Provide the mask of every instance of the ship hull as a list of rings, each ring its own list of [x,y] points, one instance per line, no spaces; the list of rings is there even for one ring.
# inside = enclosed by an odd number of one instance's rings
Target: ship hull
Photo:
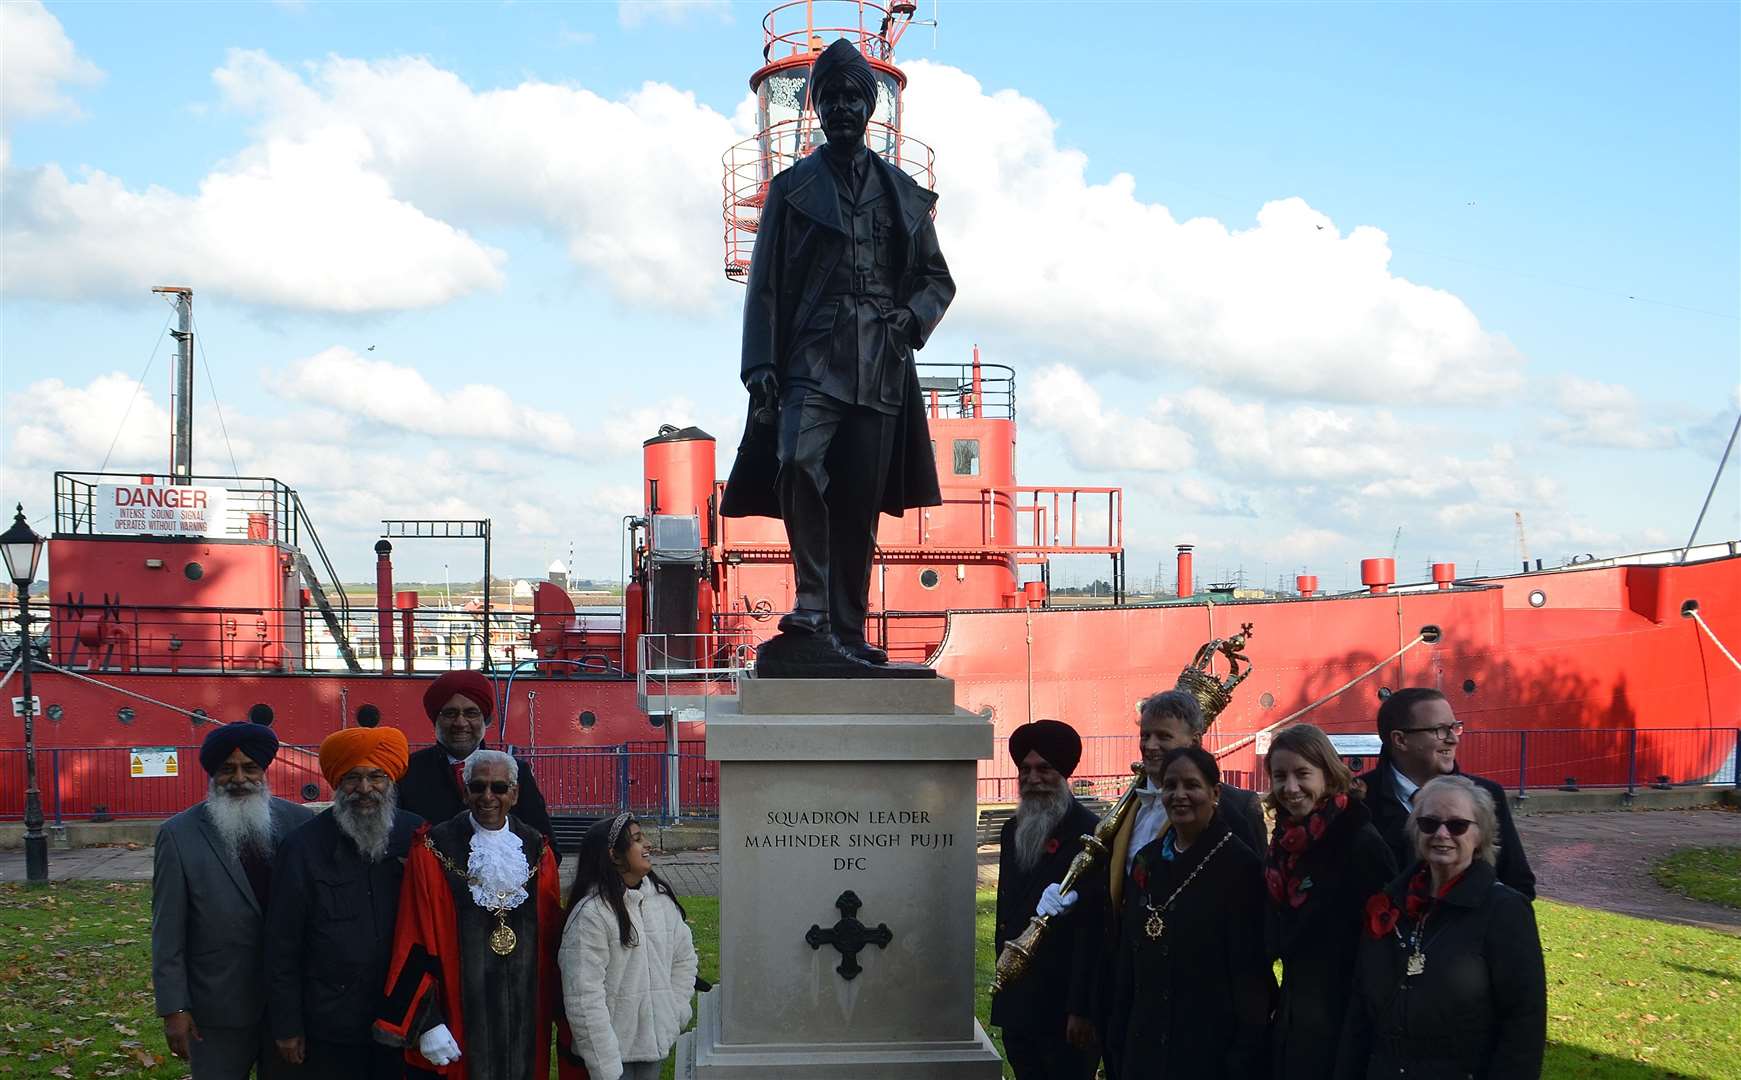
[[[1251,783],[1263,729],[1295,716],[1333,732],[1369,732],[1381,695],[1401,686],[1433,686],[1445,692],[1468,729],[1465,765],[1514,785],[1646,783],[1663,776],[1689,783],[1732,771],[1741,711],[1741,674],[1683,608],[1692,600],[1717,640],[1741,642],[1741,558],[1731,556],[1683,565],[1622,565],[1515,575],[1451,588],[1303,599],[948,612],[931,663],[956,683],[960,705],[991,718],[1000,739],[1029,718],[1064,718],[1091,740],[1081,776],[1120,776],[1134,752],[1135,705],[1147,694],[1170,686],[1200,643],[1251,623],[1251,673],[1209,739],[1234,777]],[[36,673],[33,688],[51,714],[38,720],[37,747],[85,761],[88,749],[196,746],[204,727],[156,702],[226,720],[243,718],[255,702],[270,704],[284,742],[311,748],[369,703],[419,743],[431,735],[420,701],[432,675],[89,672],[101,685],[53,672]],[[636,746],[649,753],[671,745],[671,733],[643,710],[634,678],[519,676],[509,689],[506,722],[492,726],[492,736],[559,769],[579,768],[589,748]],[[21,754],[6,752],[0,815],[15,816],[21,808]],[[1008,762],[995,759],[982,768],[982,797],[1013,795]],[[678,723],[688,772],[699,773],[704,720]],[[63,793],[63,813],[76,816],[96,797]],[[15,724],[0,739],[0,752],[23,745]]]

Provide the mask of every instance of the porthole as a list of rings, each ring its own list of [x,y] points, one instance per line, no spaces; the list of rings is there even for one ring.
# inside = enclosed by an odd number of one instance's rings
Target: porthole
[[[62,705],[56,703],[48,706],[45,713],[50,721],[59,721],[63,718],[64,710]]]
[[[1547,597],[1544,591],[1537,589],[1531,591],[1528,595],[1528,602],[1531,607],[1536,608],[1540,608],[1544,607],[1547,601]]]
[[[926,589],[935,589],[938,585],[940,580],[940,576],[936,570],[928,568],[921,571],[919,577],[920,584]]]
[[[117,720],[124,725],[129,725],[133,723],[136,717],[136,711],[130,706],[122,706],[117,711]]]
[[[189,562],[184,568],[184,574],[187,579],[191,581],[196,581],[202,578],[204,573],[204,569],[202,564],[198,562]]]
[[[1478,684],[1472,679],[1467,679],[1462,682],[1462,687],[1465,693],[1471,694],[1475,693]]]
[[[1260,706],[1264,709],[1269,709],[1273,707],[1275,703],[1275,699],[1273,694],[1266,691],[1260,696],[1259,701]]]
[[[597,716],[592,710],[583,710],[579,715],[578,719],[580,726],[584,729],[589,729],[596,725],[597,721]]]
[[[1380,701],[1386,701],[1392,694],[1392,689],[1388,687],[1380,687],[1377,691],[1377,695]]]
[[[655,728],[662,728],[666,722],[666,715],[659,713],[655,713],[649,715],[650,724]]]
[[[303,784],[299,792],[304,802],[313,802],[319,800],[320,794],[320,787],[313,782]]]
[[[204,709],[194,709],[191,717],[194,723],[201,724],[210,722],[210,716]]]

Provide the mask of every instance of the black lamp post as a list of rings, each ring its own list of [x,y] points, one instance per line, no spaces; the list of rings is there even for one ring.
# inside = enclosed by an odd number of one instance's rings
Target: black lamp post
[[[32,647],[30,631],[29,590],[35,578],[45,540],[29,527],[19,503],[14,523],[0,538],[0,549],[7,573],[17,589],[19,602],[20,654],[27,778],[24,815],[27,880],[35,884],[48,881],[48,851],[40,793],[38,788],[34,734],[34,699],[32,689]]]

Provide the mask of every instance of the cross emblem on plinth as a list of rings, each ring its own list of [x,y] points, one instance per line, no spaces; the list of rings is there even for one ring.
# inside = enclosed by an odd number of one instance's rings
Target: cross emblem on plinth
[[[842,893],[835,903],[843,917],[831,928],[826,930],[814,924],[805,935],[805,941],[815,950],[824,945],[833,945],[843,958],[835,970],[847,980],[853,979],[863,970],[857,960],[857,953],[870,943],[884,949],[892,940],[893,934],[885,924],[880,924],[874,929],[869,929],[855,917],[863,904],[855,893],[849,890]]]

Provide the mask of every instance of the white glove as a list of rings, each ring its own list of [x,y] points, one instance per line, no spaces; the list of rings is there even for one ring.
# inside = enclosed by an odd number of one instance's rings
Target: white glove
[[[446,1066],[459,1060],[461,1056],[460,1048],[445,1024],[440,1024],[424,1033],[419,1040],[418,1048],[421,1055],[432,1064],[439,1066]]]
[[[1052,883],[1046,887],[1036,909],[1036,915],[1044,917],[1052,917],[1068,911],[1080,898],[1075,890],[1061,894],[1059,883]]]

